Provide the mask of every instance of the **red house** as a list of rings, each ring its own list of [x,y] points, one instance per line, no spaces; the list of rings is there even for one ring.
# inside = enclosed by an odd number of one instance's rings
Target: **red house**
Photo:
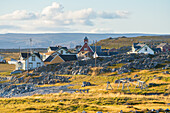
[[[90,52],[94,52],[92,48],[88,45],[88,38],[86,36],[84,39],[84,44],[80,50],[80,52],[86,52],[86,51]]]

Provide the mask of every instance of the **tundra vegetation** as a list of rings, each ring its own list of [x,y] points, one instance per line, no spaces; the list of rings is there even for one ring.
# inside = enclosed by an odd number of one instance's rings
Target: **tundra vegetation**
[[[155,67],[151,69],[130,69],[132,71],[119,74],[117,71],[111,72],[107,72],[99,73],[95,70],[100,70],[101,67],[97,68],[92,68],[93,72],[92,71],[87,75],[63,75],[57,74],[57,76],[70,77],[69,82],[50,84],[36,85],[36,87],[62,86],[65,85],[74,84],[74,86],[67,87],[70,89],[78,89],[80,90],[89,89],[89,92],[81,92],[79,91],[70,93],[62,91],[62,89],[59,93],[43,94],[45,95],[39,94],[35,94],[31,96],[19,97],[4,98],[0,98],[0,112],[5,113],[10,113],[14,112],[21,113],[38,113],[36,112],[49,113],[54,112],[61,113],[65,113],[76,112],[74,113],[85,111],[88,113],[95,113],[98,111],[114,113],[118,113],[121,110],[126,113],[133,111],[137,111],[143,113],[147,112],[148,110],[155,109],[155,110],[160,109],[164,109],[170,108],[170,74],[166,72],[170,72],[170,67],[163,68],[168,65],[169,65],[170,61],[166,61],[166,62],[159,64]],[[122,78],[140,79],[138,80],[143,81],[149,86],[144,89],[139,88],[135,88],[134,84],[129,85],[129,91],[126,85],[122,91],[122,83],[118,88],[117,80],[124,79]],[[13,65],[4,64],[0,64],[0,77],[6,77],[17,76],[15,75],[10,75],[10,72],[14,69]],[[108,69],[120,68],[126,64],[122,63],[118,63],[107,66]],[[83,81],[90,82],[91,85],[83,87],[82,86]],[[19,77],[23,77],[27,78],[30,77],[26,75],[26,73],[16,75]],[[107,88],[110,90],[106,90],[107,82],[109,82],[113,89],[109,87]],[[38,75],[34,76],[29,76],[32,78],[36,78],[40,76]],[[10,81],[0,81],[2,83]],[[20,85],[24,83],[20,83],[15,85]],[[138,83],[135,80],[134,83]]]

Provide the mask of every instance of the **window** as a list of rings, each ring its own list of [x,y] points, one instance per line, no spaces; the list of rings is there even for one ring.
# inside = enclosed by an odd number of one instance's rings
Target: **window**
[[[145,51],[147,51],[147,47],[145,47]]]
[[[63,50],[61,50],[61,54],[63,54]]]
[[[29,65],[29,69],[32,69],[33,67],[33,63],[30,62]]]
[[[87,48],[84,48],[84,50],[87,50]]]
[[[35,61],[35,56],[32,56],[32,61]]]
[[[41,65],[41,63],[39,62],[37,62],[37,67],[40,67]]]

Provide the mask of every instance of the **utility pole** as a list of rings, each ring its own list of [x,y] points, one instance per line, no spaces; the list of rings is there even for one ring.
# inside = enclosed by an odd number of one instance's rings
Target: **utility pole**
[[[32,53],[32,48],[31,50],[32,44],[32,38],[30,38],[30,53]]]
[[[95,68],[96,66],[96,58],[97,54],[96,49],[97,40],[96,39],[95,48]]]

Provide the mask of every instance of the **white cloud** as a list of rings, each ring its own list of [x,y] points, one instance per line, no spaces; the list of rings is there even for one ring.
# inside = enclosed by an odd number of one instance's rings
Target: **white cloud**
[[[128,12],[127,11],[123,11],[109,12],[105,11],[101,12],[95,11],[91,8],[83,9],[75,11],[64,11],[64,6],[61,5],[61,4],[54,2],[53,1],[52,5],[46,7],[39,12],[29,12],[25,10],[17,10],[12,13],[3,15],[0,16],[0,20],[3,21],[4,21],[4,25],[7,25],[9,21],[12,23],[11,26],[21,26],[21,28],[23,27],[24,30],[34,31],[37,30],[42,27],[43,28],[47,27],[48,29],[52,28],[52,29],[57,27],[61,29],[63,27],[68,27],[83,26],[87,26],[91,27],[95,25],[97,19],[111,19],[109,20],[120,18],[124,18],[128,16]]]
[[[38,16],[36,14],[31,12],[27,12],[26,10],[17,10],[13,12],[13,13],[0,16],[0,20],[27,20],[34,19]]]

